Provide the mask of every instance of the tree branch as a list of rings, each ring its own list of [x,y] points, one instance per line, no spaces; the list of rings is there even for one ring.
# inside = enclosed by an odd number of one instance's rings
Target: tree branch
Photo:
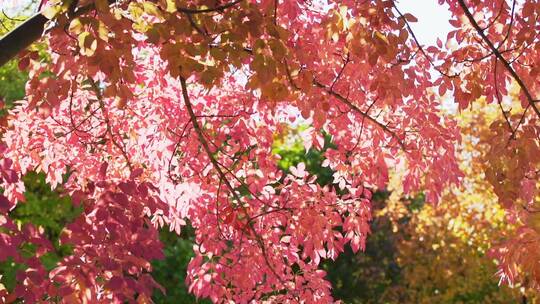
[[[240,197],[226,176],[218,162],[213,155],[208,143],[204,136],[203,132],[197,120],[197,117],[194,112],[192,106],[188,93],[187,86],[185,78],[181,76],[180,79],[182,91],[182,95],[193,127],[197,134],[199,141],[203,147],[213,166],[220,178],[220,183],[224,183],[238,203],[238,204],[248,218],[249,214],[247,208],[243,205]],[[270,262],[268,256],[264,242],[255,229],[251,220],[248,220],[246,228],[249,228],[253,234],[262,252],[265,262],[271,271],[282,284],[285,284],[280,275],[279,276]]]
[[[313,84],[318,87],[322,89],[335,98],[341,102],[345,104],[351,109],[359,114],[364,118],[367,119],[373,123],[378,126],[386,132],[393,138],[395,139],[403,151],[406,151],[406,146],[402,139],[393,131],[389,129],[387,125],[385,125],[359,108],[348,99],[340,94],[332,90],[316,80],[313,80]]]
[[[212,152],[208,143],[204,137],[203,132],[197,120],[197,117],[194,112],[191,104],[187,90],[187,86],[186,81],[184,77],[180,77],[183,98],[193,127],[197,134],[199,140],[210,160],[214,168],[218,174],[220,178],[225,184],[231,193],[238,202],[239,205],[243,205],[242,204],[241,200],[236,191],[232,186],[217,161],[213,156]]]
[[[388,128],[388,126],[380,122],[375,118],[371,116],[366,112],[363,111],[346,97],[338,93],[331,88],[333,87],[328,87],[322,83],[315,79],[313,79],[312,84],[317,87],[323,90],[335,98],[342,103],[348,106],[352,110],[359,114],[364,118],[367,119],[382,129],[386,132],[393,138],[396,140],[403,151],[406,151],[406,146],[404,142],[395,132]],[[285,67],[287,75],[288,80],[291,85],[296,91],[302,91],[294,82],[291,75],[287,61],[285,61]],[[251,54],[252,54],[252,50],[243,49]],[[371,107],[371,105],[368,109],[368,112]]]
[[[486,43],[496,57],[502,63],[505,68],[511,75],[515,80],[525,95],[529,104],[533,109],[540,119],[540,110],[535,103],[535,100],[532,96],[528,88],[520,77],[508,61],[504,57],[501,53],[494,45],[492,41],[488,38],[484,32],[480,27],[469,10],[467,6],[463,0],[458,0],[458,2],[468,19],[471,24],[475,29],[484,42]]]

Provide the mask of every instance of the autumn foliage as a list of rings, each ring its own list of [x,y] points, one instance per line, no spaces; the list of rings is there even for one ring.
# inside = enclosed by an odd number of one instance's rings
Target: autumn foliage
[[[0,261],[11,259],[28,266],[18,274],[18,284],[12,291],[0,290],[1,301],[21,299],[30,302],[59,300],[69,303],[150,302],[154,288],[162,288],[152,279],[150,262],[163,256],[158,230],[166,228],[179,234],[188,221],[195,231],[195,256],[189,264],[186,282],[191,293],[214,302],[332,303],[331,286],[320,266],[323,260],[334,260],[349,246],[355,252],[364,248],[370,231],[372,193],[386,189],[392,176],[399,176],[399,193],[406,197],[422,193],[434,207],[443,200],[448,212],[467,218],[466,210],[452,207],[451,201],[468,198],[448,194],[451,188],[475,193],[471,174],[482,181],[506,212],[505,220],[518,228],[497,240],[488,254],[499,261],[498,275],[504,282],[540,289],[540,203],[539,199],[540,141],[538,22],[540,4],[536,1],[506,1],[438,0],[449,8],[454,29],[432,46],[421,45],[410,26],[417,18],[399,10],[393,0],[347,1],[192,0],[70,1],[50,0],[43,4],[43,14],[50,20],[43,38],[47,46],[47,57],[30,50],[20,53],[19,68],[30,71],[25,98],[12,109],[2,130],[0,177],[3,194],[0,198]],[[71,245],[74,251],[48,270],[39,259],[53,248],[37,224],[16,225],[10,218],[10,211],[24,202],[23,176],[31,171],[43,172],[52,189],[61,186],[83,212],[61,232],[60,243]],[[273,149],[277,134],[296,123],[310,126],[300,133],[305,149],[324,150],[322,165],[332,171],[331,184],[320,183],[302,162],[282,171]],[[460,110],[496,108],[488,127],[480,132],[469,132],[479,121],[458,118],[445,112],[444,99],[453,99]],[[462,138],[482,148],[463,158]],[[327,136],[333,145],[324,149]]]

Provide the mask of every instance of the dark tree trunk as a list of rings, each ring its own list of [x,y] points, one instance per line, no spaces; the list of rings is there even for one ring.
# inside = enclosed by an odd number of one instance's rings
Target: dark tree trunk
[[[40,13],[38,13],[33,16],[18,26],[16,28],[0,39],[0,66],[2,66],[41,37],[43,35],[44,27],[48,19]]]

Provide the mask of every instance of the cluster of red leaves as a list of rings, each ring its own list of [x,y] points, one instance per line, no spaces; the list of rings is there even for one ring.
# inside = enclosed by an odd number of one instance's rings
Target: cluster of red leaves
[[[30,304],[43,300],[61,299],[68,302],[93,302],[98,299],[105,304],[114,300],[124,301],[136,299],[149,302],[154,288],[161,288],[149,275],[151,259],[162,258],[161,246],[156,227],[151,223],[149,216],[164,208],[165,203],[153,196],[156,190],[150,183],[136,181],[136,176],[131,176],[130,180],[113,184],[106,180],[106,166],[102,165],[101,178],[87,184],[85,190],[76,190],[72,195],[75,204],[83,204],[84,210],[80,217],[64,229],[60,242],[74,246],[73,254],[60,261],[55,269],[48,273],[41,261],[42,256],[53,249],[42,228],[29,224],[19,225],[6,216],[13,207],[13,203],[4,196],[0,194],[0,246],[1,250],[0,261],[10,261],[25,265],[26,269],[17,274],[18,285],[10,294],[6,289],[0,290],[0,299],[4,302],[12,302],[19,297]],[[8,159],[2,159],[2,180],[4,185],[18,183],[18,175],[11,167],[12,162]],[[6,146],[1,146],[2,153],[6,150]]]

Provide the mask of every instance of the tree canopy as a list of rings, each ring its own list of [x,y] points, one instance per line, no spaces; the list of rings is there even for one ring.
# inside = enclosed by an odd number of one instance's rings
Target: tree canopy
[[[17,287],[0,291],[2,301],[125,302],[149,303],[154,290],[162,288],[152,277],[152,261],[164,257],[159,231],[165,229],[180,235],[188,223],[194,234],[194,256],[187,267],[188,292],[215,302],[332,303],[332,287],[322,266],[326,260],[336,260],[349,246],[355,252],[365,249],[373,213],[374,193],[392,188],[394,198],[424,196],[427,203],[475,223],[452,236],[451,243],[469,237],[471,244],[486,235],[469,231],[478,225],[490,232],[503,220],[516,227],[493,239],[494,247],[470,251],[498,259],[498,275],[503,282],[540,290],[540,193],[540,123],[538,23],[539,1],[508,1],[438,0],[450,10],[453,30],[430,47],[421,44],[411,27],[417,17],[401,11],[393,0],[346,1],[212,0],[51,0],[40,2],[41,11],[0,39],[0,62],[4,63],[17,54],[19,68],[28,72],[25,97],[11,106],[1,126],[0,163],[0,261],[12,260],[26,267],[17,274]],[[25,204],[25,176],[34,171],[43,173],[52,190],[59,186],[79,212],[68,215],[54,245],[46,236],[43,224],[13,220],[18,206]],[[297,133],[306,152],[316,151],[321,168],[318,175],[308,160],[285,164],[275,145],[293,125],[300,126]],[[474,200],[494,197],[505,215],[490,223],[483,220],[486,211],[474,209]],[[456,102],[459,111],[492,111],[489,119],[477,113],[474,119],[448,115],[443,100]],[[412,218],[435,238],[438,229],[422,220],[437,217],[427,209]],[[52,261],[46,258],[62,245],[70,248]],[[27,48],[38,38],[43,49]],[[414,236],[402,249],[405,259]],[[434,220],[448,226],[449,217]]]

